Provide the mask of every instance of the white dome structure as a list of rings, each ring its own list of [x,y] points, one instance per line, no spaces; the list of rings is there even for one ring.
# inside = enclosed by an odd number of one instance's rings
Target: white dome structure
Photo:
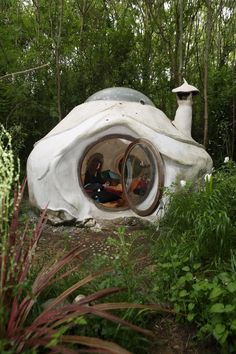
[[[36,143],[28,159],[27,170],[30,204],[40,210],[47,207],[49,218],[54,224],[72,220],[77,221],[89,218],[104,219],[111,219],[124,216],[138,216],[155,220],[161,200],[163,188],[181,180],[195,180],[210,171],[212,167],[212,161],[204,147],[193,140],[191,136],[192,104],[192,94],[198,89],[194,88],[178,97],[178,107],[174,123],[161,111],[155,106],[149,98],[136,90],[125,88],[112,88],[103,90],[93,95],[84,103],[76,107],[52,130],[42,139]],[[101,185],[86,183],[86,176],[91,160],[98,156],[102,157],[99,174],[104,177]]]

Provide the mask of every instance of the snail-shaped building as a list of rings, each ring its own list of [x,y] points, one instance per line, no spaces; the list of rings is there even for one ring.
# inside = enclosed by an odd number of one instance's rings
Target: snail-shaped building
[[[36,143],[28,159],[27,170],[30,204],[39,209],[48,208],[49,218],[55,223],[76,220],[80,221],[87,218],[108,219],[125,216],[139,216],[154,220],[157,216],[164,187],[168,186],[181,180],[196,180],[212,169],[212,160],[202,145],[198,144],[191,136],[192,114],[192,96],[199,91],[185,81],[183,85],[173,90],[177,95],[178,108],[173,122],[154,105],[150,99],[138,91],[127,88],[111,88],[100,91],[88,98],[86,102],[76,107],[52,130],[42,139]]]

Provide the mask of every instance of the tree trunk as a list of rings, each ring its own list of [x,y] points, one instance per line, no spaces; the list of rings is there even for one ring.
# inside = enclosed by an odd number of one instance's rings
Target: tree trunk
[[[235,94],[235,87],[236,69],[236,51],[233,52],[232,72],[232,80],[233,94],[232,113],[232,143],[231,156],[232,160],[235,160],[236,158],[235,154],[236,148],[236,120],[235,113],[236,109]]]
[[[234,161],[235,155],[234,157],[235,152],[235,148],[236,142],[235,138],[236,134],[236,127],[235,110],[236,108],[235,95],[233,95],[233,100],[232,117],[232,156],[231,156]]]
[[[59,16],[58,21],[58,30],[57,34],[55,51],[56,67],[56,74],[57,94],[57,103],[58,115],[58,119],[60,122],[62,118],[61,105],[61,76],[60,69],[61,71],[60,58],[60,54],[61,38],[62,22],[63,14],[64,0],[61,0],[60,3],[58,11],[59,11],[58,16]]]
[[[204,139],[203,143],[206,149],[208,145],[208,128],[209,124],[208,107],[208,69],[209,53],[210,41],[211,37],[212,19],[212,13],[211,0],[206,0],[207,11],[206,30],[205,48],[204,51]]]
[[[178,33],[179,31],[178,46],[178,83],[180,84],[182,83],[183,69],[183,0],[179,0],[178,3]]]
[[[40,28],[41,17],[40,12],[40,6],[38,0],[32,0],[34,8],[35,8],[35,12],[36,24],[36,34],[37,40],[39,40]]]

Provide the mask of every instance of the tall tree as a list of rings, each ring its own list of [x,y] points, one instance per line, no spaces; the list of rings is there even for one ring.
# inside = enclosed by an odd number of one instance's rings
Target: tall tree
[[[204,141],[204,145],[207,149],[208,143],[208,123],[209,119],[208,108],[208,75],[209,57],[209,53],[211,37],[212,25],[212,5],[211,0],[205,0],[206,2],[207,13],[206,26],[206,36],[205,40],[204,57],[204,138],[203,143]]]
[[[57,100],[58,116],[59,122],[62,118],[61,103],[61,66],[60,57],[61,43],[62,27],[64,8],[64,0],[60,0],[58,3],[58,12],[57,27],[57,31],[55,41],[55,53],[56,69],[56,73],[57,93]]]
[[[176,33],[178,33],[177,42],[178,64],[178,83],[181,84],[182,82],[183,61],[183,0],[178,0],[177,5],[177,29]]]

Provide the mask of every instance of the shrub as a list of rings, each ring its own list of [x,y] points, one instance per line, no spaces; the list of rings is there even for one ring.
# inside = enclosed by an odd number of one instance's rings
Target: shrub
[[[221,352],[228,353],[233,352],[235,345],[234,339],[236,332],[236,302],[235,298],[236,290],[235,262],[236,240],[236,166],[229,160],[217,171],[207,177],[205,183],[201,184],[194,190],[191,185],[187,185],[176,193],[168,192],[170,198],[169,207],[165,216],[161,223],[159,240],[154,247],[153,254],[156,266],[153,275],[155,279],[155,284],[153,288],[153,295],[173,305],[176,312],[181,314],[181,319],[186,318],[187,321],[195,323],[199,329],[198,334],[200,338],[207,335],[213,337],[221,346]]]
[[[169,196],[169,208],[161,224],[162,230],[162,234],[165,234],[164,242],[178,242],[179,246],[185,249],[185,253],[195,259],[205,263],[220,263],[226,261],[230,258],[231,250],[236,248],[236,166],[230,161],[206,180],[204,185],[200,183],[197,189],[193,190],[192,185],[188,185],[184,188],[179,189],[177,193],[168,192]]]
[[[213,336],[220,345],[224,348],[226,353],[230,353],[234,344],[233,339],[236,333],[236,324],[235,320],[236,316],[236,276],[234,271],[226,270],[215,270],[205,267],[200,263],[195,263],[191,261],[189,257],[176,255],[173,248],[165,252],[166,262],[163,261],[157,264],[156,279],[156,285],[153,289],[153,292],[164,299],[169,301],[174,307],[175,312],[181,314],[180,318],[196,324],[199,330],[197,335],[202,339],[209,335]]]

